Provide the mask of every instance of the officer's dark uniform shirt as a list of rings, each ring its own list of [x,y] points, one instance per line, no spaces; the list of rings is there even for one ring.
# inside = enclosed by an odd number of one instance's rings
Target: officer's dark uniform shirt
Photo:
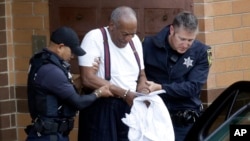
[[[195,110],[199,110],[201,104],[200,95],[200,91],[205,82],[206,82],[209,70],[209,59],[208,53],[210,48],[197,40],[195,40],[190,48],[187,52],[183,54],[179,54],[171,48],[168,42],[169,26],[167,26],[155,36],[145,37],[143,44],[143,51],[145,67],[145,72],[148,80],[161,84],[163,89],[166,90],[166,94],[159,95],[162,97],[170,112],[174,111],[190,109]]]
[[[59,65],[45,59],[45,63],[42,64],[32,78],[31,74],[29,72],[28,89],[28,96],[29,108],[31,115],[32,119],[38,118],[37,116],[53,118],[64,118],[71,117],[75,116],[76,111],[82,109],[86,107],[96,100],[96,96],[94,94],[88,95],[84,95],[80,96],[75,89],[71,81],[69,71],[67,67],[69,67],[69,64],[65,62],[61,59],[55,54],[46,49],[43,49],[42,54],[48,54],[53,56],[54,62],[59,62]],[[64,113],[60,115],[60,108],[64,109]],[[32,72],[32,66],[36,65],[31,63],[31,70]],[[66,67],[63,69],[59,67]],[[34,56],[31,60],[35,58]]]
[[[75,94],[75,92],[74,88],[71,83],[68,82],[68,78],[66,76],[63,72],[63,71],[53,64],[49,64],[51,63],[43,65],[39,70],[38,69],[37,75],[34,79],[34,83],[36,83],[38,84],[45,89],[46,89],[52,93],[56,96],[61,99],[65,99],[69,97],[70,95]]]

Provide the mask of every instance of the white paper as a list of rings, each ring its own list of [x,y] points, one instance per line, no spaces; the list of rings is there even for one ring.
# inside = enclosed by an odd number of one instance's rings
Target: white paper
[[[148,94],[136,92],[136,96],[149,96],[156,95],[164,93],[166,93],[166,91],[162,89],[163,90],[160,90],[154,91]]]

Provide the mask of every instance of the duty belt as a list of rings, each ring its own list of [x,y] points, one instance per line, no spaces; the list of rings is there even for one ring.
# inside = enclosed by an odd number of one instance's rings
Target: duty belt
[[[185,110],[183,111],[178,111],[174,113],[172,113],[170,114],[173,124],[180,125],[186,125],[194,123],[199,117],[200,115],[197,111],[191,110]]]
[[[27,126],[27,128],[25,130],[27,134],[32,130],[32,129],[36,131],[38,136],[45,135],[49,135],[53,134],[60,133],[66,136],[67,136],[72,129],[73,129],[74,125],[74,120],[73,118],[67,119],[61,119],[45,120],[38,118],[37,118],[32,125]]]

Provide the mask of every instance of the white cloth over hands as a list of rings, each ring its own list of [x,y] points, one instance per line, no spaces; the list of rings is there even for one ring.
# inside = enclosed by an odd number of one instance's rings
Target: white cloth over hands
[[[173,141],[175,140],[173,127],[171,119],[167,108],[160,97],[157,94],[165,92],[164,90],[160,90],[144,96],[140,96],[134,99],[130,114],[126,114],[126,118],[122,118],[123,123],[125,123],[128,127],[129,125],[129,130],[128,137],[130,141]],[[151,104],[147,107],[144,101],[147,101]]]

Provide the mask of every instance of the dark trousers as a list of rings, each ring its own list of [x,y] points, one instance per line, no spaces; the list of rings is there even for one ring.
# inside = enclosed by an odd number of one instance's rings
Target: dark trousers
[[[90,106],[81,111],[80,110],[79,119],[78,141],[128,141],[128,128],[121,120],[124,116],[125,118],[125,113],[129,113],[130,112],[130,108],[125,101],[119,98],[100,98]]]
[[[26,139],[26,141],[69,141],[69,137],[68,136],[64,136],[60,133],[58,133],[54,135],[44,135],[38,136],[37,132],[35,130],[31,130],[29,134]]]
[[[175,135],[175,141],[185,141],[185,138],[187,134],[191,128],[193,124],[191,123],[190,123],[186,125],[177,125],[179,124],[175,125],[173,122],[173,126]]]

